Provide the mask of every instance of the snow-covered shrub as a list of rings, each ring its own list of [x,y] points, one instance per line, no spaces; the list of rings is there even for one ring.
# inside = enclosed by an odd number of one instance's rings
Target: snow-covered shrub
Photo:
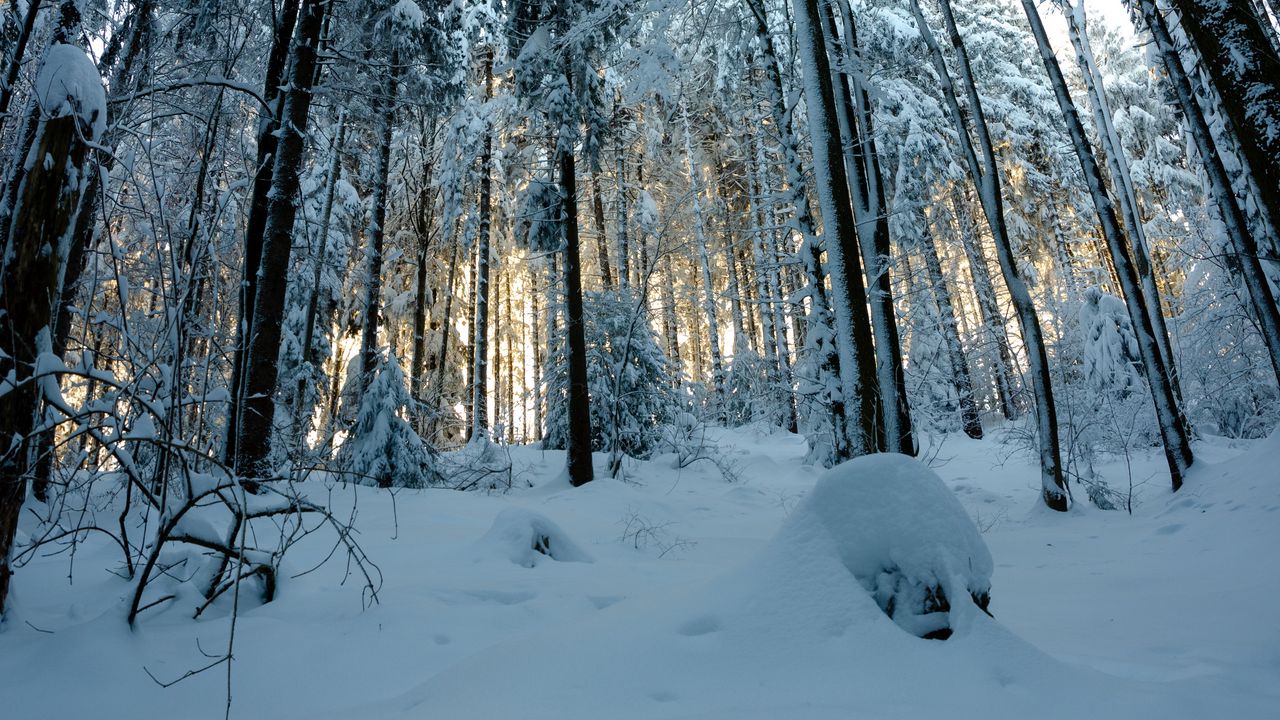
[[[993,559],[974,524],[956,498],[937,475],[922,463],[905,455],[887,453],[859,457],[831,468],[819,478],[813,490],[792,514],[789,523],[821,522],[836,544],[842,563],[874,598],[881,609],[905,630],[920,637],[944,639],[952,634],[952,614],[967,597],[985,612],[989,602]]]
[[[648,458],[661,440],[663,428],[672,422],[681,406],[675,387],[675,368],[662,351],[642,305],[627,291],[589,292],[584,294],[584,313],[593,451],[611,450],[615,444],[623,454],[640,458]],[[564,348],[564,335],[559,334],[557,351],[551,354],[545,374],[548,406],[543,448],[561,449],[566,446],[568,433],[567,406],[568,379]]]
[[[355,481],[364,484],[375,484],[380,487],[420,487],[439,484],[443,481],[437,468],[436,451],[418,435],[407,418],[407,411],[413,401],[405,383],[405,376],[395,356],[380,353],[364,394],[360,395],[355,421],[335,458],[336,469]]]

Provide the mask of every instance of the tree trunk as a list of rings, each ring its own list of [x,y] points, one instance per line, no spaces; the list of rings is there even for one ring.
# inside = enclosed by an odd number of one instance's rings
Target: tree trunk
[[[238,475],[251,478],[267,476],[271,470],[266,464],[271,448],[279,353],[294,222],[299,201],[300,173],[304,158],[305,137],[312,98],[311,89],[315,78],[316,52],[324,17],[329,8],[329,0],[303,0],[296,37],[291,47],[288,89],[284,96],[279,142],[273,168],[257,288],[254,294],[253,328],[245,364],[244,392],[236,425],[233,468]]]
[[[876,363],[883,429],[881,449],[914,456],[916,450],[906,393],[906,384],[891,283],[890,264],[892,254],[887,205],[875,136],[869,95],[862,80],[840,71],[833,80],[837,103],[837,113],[848,116],[841,129],[848,132],[844,142],[855,217],[867,280],[871,324],[875,340]],[[842,48],[836,29],[835,2],[828,4],[830,30],[834,52],[846,62],[853,62],[858,41],[853,16],[847,0],[839,0],[839,10],[844,32]]]
[[[604,207],[600,184],[597,173],[593,170],[589,173],[592,193],[592,204],[597,233],[596,234],[596,251],[604,289],[608,290],[613,288],[613,277],[609,258]]]
[[[280,92],[300,8],[300,0],[283,0],[275,27],[264,80],[263,97],[272,111],[259,119],[257,138],[257,156],[244,243],[243,271],[239,299],[239,323],[233,359],[227,426],[227,443],[223,460],[230,465],[239,454],[237,443],[242,434],[239,427],[248,399],[244,392],[254,328],[257,289],[271,202],[269,194],[274,186],[275,168],[280,137],[280,120],[284,111]],[[305,81],[309,89],[314,78]]]
[[[480,439],[488,434],[488,404],[487,381],[489,344],[488,339],[490,287],[490,246],[492,222],[492,129],[486,125],[480,160],[480,188],[478,234],[475,251],[476,283],[472,346],[472,409],[469,439]],[[493,60],[492,48],[486,51],[484,65],[486,102],[492,98],[493,84],[492,64]]]
[[[823,217],[826,248],[832,269],[831,276],[836,322],[836,343],[840,353],[843,391],[846,398],[855,394],[859,404],[858,424],[847,427],[852,455],[875,452],[880,429],[877,423],[880,391],[861,263],[857,229],[853,216],[848,177],[845,171],[830,65],[822,30],[817,0],[794,0],[798,52],[803,68],[810,132],[814,147],[813,158],[814,173]]]
[[[390,157],[395,117],[399,76],[401,71],[398,52],[393,50],[390,57],[390,66],[378,99],[379,137],[370,204],[370,222],[366,235],[366,276],[361,349],[361,388],[366,391],[373,378],[373,372],[378,363],[379,350],[378,333],[380,327],[382,275],[390,166]]]
[[[708,328],[708,339],[712,370],[712,404],[718,418],[723,421],[725,417],[724,412],[725,373],[720,346],[715,293],[712,277],[708,244],[700,198],[702,191],[699,172],[694,163],[687,108],[684,112],[684,145],[694,216],[694,227],[703,286],[703,307]]]
[[[959,334],[955,311],[942,269],[935,242],[928,220],[923,210],[918,210],[921,250],[930,280],[931,290],[940,314],[942,335],[946,344],[952,372],[951,377],[960,408],[964,432],[971,438],[979,439],[983,438],[983,429],[973,390],[973,385]]]
[[[575,160],[571,148],[563,147],[559,149],[560,182],[562,197],[562,215],[565,242],[564,257],[564,290],[565,294],[568,374],[568,406],[567,471],[571,483],[575,488],[593,480],[592,447],[592,429],[590,412],[579,247],[579,233]]]
[[[794,209],[795,230],[802,236],[799,250],[805,282],[808,287],[809,305],[805,332],[796,334],[798,344],[808,349],[815,357],[817,404],[828,413],[832,441],[830,456],[822,459],[825,464],[832,464],[853,456],[846,430],[846,402],[842,391],[840,358],[835,342],[834,324],[821,261],[821,253],[807,191],[807,171],[801,164],[798,140],[793,130],[791,114],[787,106],[777,51],[767,21],[767,13],[762,0],[745,0],[756,22],[756,35],[762,50],[762,62],[769,99],[770,113],[779,134],[778,139],[786,166],[786,189],[785,204]]]
[[[1198,50],[1202,61],[1199,66],[1208,76],[1226,120],[1239,145],[1244,162],[1253,179],[1264,215],[1273,231],[1280,230],[1280,56],[1276,55],[1263,25],[1246,2],[1219,0],[1172,0],[1180,15],[1181,27]]]

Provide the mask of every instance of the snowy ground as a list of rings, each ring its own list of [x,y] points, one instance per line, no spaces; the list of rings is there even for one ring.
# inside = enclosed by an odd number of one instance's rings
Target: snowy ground
[[[840,563],[827,538],[793,517],[819,472],[802,465],[803,441],[784,433],[742,429],[717,436],[740,478],[731,484],[707,461],[676,471],[669,456],[629,467],[629,483],[603,479],[574,490],[560,477],[562,453],[514,449],[519,488],[507,494],[404,491],[393,498],[370,488],[334,488],[333,503],[358,502],[362,542],[386,577],[378,605],[363,611],[357,583],[343,585],[340,561],[282,584],[277,602],[241,610],[235,647],[233,716],[241,718],[672,718],[1161,717],[1275,718],[1280,697],[1280,560],[1280,435],[1254,444],[1200,443],[1200,461],[1180,494],[1169,494],[1156,457],[1135,464],[1139,499],[1133,516],[1086,506],[1060,517],[1039,507],[1034,468],[993,440],[949,439],[932,463],[980,527],[995,562],[991,608],[995,621],[978,614],[945,643],[911,637],[882,615]],[[0,632],[0,694],[5,718],[221,718],[227,680],[224,666],[163,690],[147,676],[173,680],[225,648],[229,623],[226,605],[193,622],[188,604],[147,612],[134,632],[124,622],[128,584],[108,573],[110,548],[89,543],[78,550],[69,586],[67,556],[39,558],[16,575],[12,616]],[[533,516],[510,508],[533,510],[559,527],[551,548],[572,562],[512,553],[504,538]],[[329,548],[318,536],[291,555],[289,575],[307,568]],[[1114,482],[1127,482],[1123,464],[1107,467]]]

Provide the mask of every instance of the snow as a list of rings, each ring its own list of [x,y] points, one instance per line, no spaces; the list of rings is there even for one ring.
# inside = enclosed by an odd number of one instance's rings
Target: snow
[[[43,62],[34,84],[36,102],[49,117],[54,118],[70,115],[78,116],[83,127],[92,129],[92,138],[99,138],[105,129],[106,119],[106,97],[101,78],[94,63],[84,52],[75,46],[60,43],[53,45],[46,51]]]
[[[340,561],[303,575],[331,549],[333,537],[309,535],[286,556],[276,602],[259,606],[243,594],[236,636],[232,718],[914,718],[934,716],[1001,718],[1266,718],[1280,699],[1280,626],[1273,620],[1280,575],[1268,552],[1280,542],[1280,492],[1274,468],[1280,437],[1236,446],[1210,436],[1197,444],[1198,460],[1179,494],[1168,492],[1161,456],[1135,458],[1136,514],[1096,511],[1083,502],[1064,515],[1042,508],[1034,459],[1010,455],[997,427],[982,442],[949,436],[927,464],[895,456],[863,458],[824,472],[801,463],[807,447],[799,436],[757,426],[731,431],[711,429],[712,442],[738,467],[739,482],[727,483],[710,461],[675,470],[671,454],[628,464],[628,483],[606,479],[604,454],[596,455],[598,480],[575,490],[561,477],[564,453],[512,447],[516,488],[505,494],[424,489],[390,492],[365,486],[303,483],[344,518],[354,514],[361,543],[386,577],[379,603],[367,609]],[[172,681],[227,648],[229,596],[192,622],[193,598],[183,598],[143,613],[133,633],[124,622],[130,584],[115,575],[119,550],[93,535],[78,546],[70,585],[68,554],[38,556],[15,574],[13,613],[0,631],[0,685],[7,717],[222,718],[227,678],[224,665],[164,690],[146,676]],[[945,642],[916,638],[885,615],[858,574],[887,557],[914,575],[958,573],[970,587],[990,578],[993,618],[973,611]],[[1117,488],[1127,481],[1123,462],[1098,468]],[[532,551],[537,536],[550,537],[555,557]],[[639,523],[651,531],[642,539],[631,533]],[[595,562],[563,562],[579,552]],[[682,552],[662,552],[679,540]]]
[[[390,16],[398,27],[413,30],[419,30],[424,27],[426,20],[424,12],[415,0],[398,0],[390,11]]]

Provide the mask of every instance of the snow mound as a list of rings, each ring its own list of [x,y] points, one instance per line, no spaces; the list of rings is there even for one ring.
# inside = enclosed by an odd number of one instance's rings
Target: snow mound
[[[491,527],[476,545],[486,553],[508,558],[512,563],[531,568],[546,558],[562,562],[593,562],[591,556],[577,546],[558,525],[543,515],[523,508],[509,508],[498,514]]]
[[[818,479],[814,489],[793,515],[792,522],[809,522],[809,515],[818,520],[834,540],[842,563],[875,598],[880,608],[906,630],[918,636],[944,639],[951,634],[952,603],[967,594],[985,611],[989,598],[993,560],[976,527],[957,499],[936,474],[925,465],[905,455],[887,453],[864,456],[833,467]]]
[[[94,63],[80,48],[66,44],[54,44],[46,52],[34,86],[38,105],[51,119],[72,115],[80,119],[82,127],[92,132],[92,138],[100,137],[105,129],[106,117],[106,98],[102,80]]]

